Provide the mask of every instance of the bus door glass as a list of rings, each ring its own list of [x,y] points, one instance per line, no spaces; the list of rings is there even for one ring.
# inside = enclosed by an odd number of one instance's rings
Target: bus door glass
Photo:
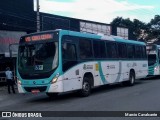
[[[148,65],[150,66],[155,64],[156,62],[156,54],[148,54]]]
[[[63,68],[62,67],[63,71],[64,72],[70,68],[77,64],[77,55],[76,44],[75,44],[71,42],[67,42],[65,40],[62,44],[62,62],[63,66],[62,64]]]

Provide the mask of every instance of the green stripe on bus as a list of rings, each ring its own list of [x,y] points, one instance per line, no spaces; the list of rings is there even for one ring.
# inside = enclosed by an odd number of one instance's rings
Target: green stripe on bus
[[[102,69],[101,63],[102,62],[98,61],[99,68],[99,72],[101,79],[104,85],[105,83],[106,85],[107,81],[104,76]]]

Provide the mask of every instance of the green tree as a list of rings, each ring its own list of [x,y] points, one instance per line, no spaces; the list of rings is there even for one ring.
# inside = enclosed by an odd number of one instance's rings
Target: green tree
[[[113,26],[125,27],[129,29],[129,31],[133,32],[131,33],[135,38],[136,39],[144,39],[142,40],[146,39],[146,33],[147,25],[141,21],[137,20],[139,19],[134,19],[132,22],[129,18],[125,19],[121,18],[123,17],[118,17],[114,19],[111,23],[112,27]]]
[[[128,28],[133,26],[133,23],[129,18],[125,19],[121,17],[118,17],[114,19],[111,23],[111,25],[122,27],[127,27]]]
[[[132,27],[133,33],[137,39],[140,39],[145,40],[147,36],[147,29],[148,27],[146,26],[148,25],[143,22],[137,19],[134,19],[133,22],[133,29]]]
[[[156,16],[152,19],[151,20],[148,24],[148,28],[147,33],[148,31],[148,37],[147,38],[150,42],[151,40],[160,41],[160,15],[154,15]]]

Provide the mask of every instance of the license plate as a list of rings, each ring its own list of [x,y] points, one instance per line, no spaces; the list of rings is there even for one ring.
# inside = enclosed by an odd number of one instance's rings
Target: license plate
[[[36,93],[41,92],[37,89],[31,91],[32,93]]]

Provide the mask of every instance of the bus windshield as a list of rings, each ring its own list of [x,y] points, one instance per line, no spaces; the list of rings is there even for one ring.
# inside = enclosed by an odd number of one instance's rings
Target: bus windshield
[[[28,44],[20,45],[19,48],[18,67],[20,74],[24,75],[24,74],[32,76],[53,71],[58,65],[58,42],[48,42],[44,43]]]
[[[156,54],[149,54],[148,57],[148,63],[149,67],[150,65],[154,65],[156,62]]]

